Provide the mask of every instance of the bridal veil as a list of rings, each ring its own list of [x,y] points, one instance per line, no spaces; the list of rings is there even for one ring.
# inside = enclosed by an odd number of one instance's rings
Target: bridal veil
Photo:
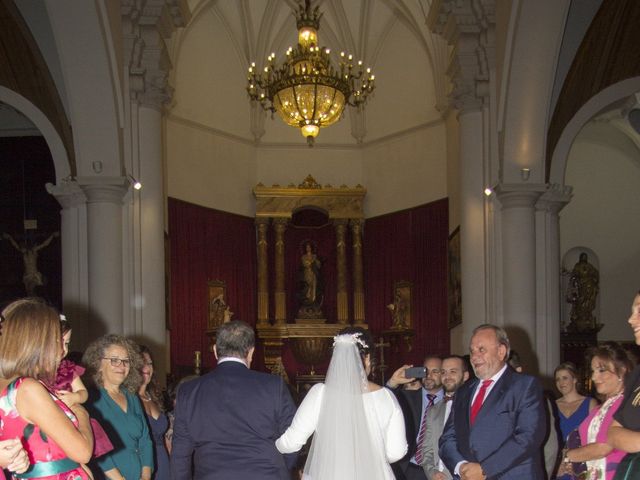
[[[379,444],[379,435],[372,435],[364,406],[363,395],[369,392],[367,377],[359,352],[358,343],[363,344],[358,333],[335,336],[333,355],[328,369],[319,417],[303,476],[304,480],[383,480],[385,476],[385,467],[384,446]]]

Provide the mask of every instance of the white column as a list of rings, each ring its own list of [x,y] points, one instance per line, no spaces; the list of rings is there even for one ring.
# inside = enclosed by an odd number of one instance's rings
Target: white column
[[[104,177],[99,179],[89,178],[77,178],[87,198],[88,282],[89,314],[89,337],[93,339],[105,333],[124,334],[123,321],[123,270],[122,201],[128,183],[125,177]]]
[[[535,225],[535,204],[541,194],[541,187],[532,185],[501,185],[496,189],[501,206],[502,252],[503,278],[503,301],[504,325],[508,332],[513,346],[523,356],[523,363],[531,373],[537,372],[537,360],[534,356],[536,347],[536,248]]]
[[[557,185],[550,185],[548,190],[540,197],[536,204],[536,292],[537,304],[536,309],[537,315],[536,349],[540,364],[540,374],[548,380],[552,378],[554,369],[560,362],[560,350],[561,294],[560,278],[561,268],[559,226],[559,212],[571,199],[571,188]]]
[[[139,179],[144,187],[138,192],[133,192],[139,195],[139,224],[133,228],[139,228],[139,243],[134,250],[134,257],[139,257],[140,269],[140,283],[135,286],[135,297],[136,319],[141,320],[135,333],[140,334],[153,346],[165,345],[165,264],[164,241],[164,203],[161,126],[161,114],[159,106],[144,104],[139,107],[138,114],[139,148]]]
[[[460,232],[461,266],[462,310],[464,330],[463,345],[468,345],[473,327],[487,322],[486,286],[485,223],[484,167],[483,154],[484,147],[483,126],[483,117],[481,106],[477,108],[462,111],[459,115],[460,151]]]
[[[87,229],[87,222],[86,195],[75,181],[65,180],[56,185],[46,184],[47,191],[55,197],[62,207],[61,213],[61,246],[62,268],[62,311],[67,317],[73,329],[73,349],[82,350],[89,343],[88,286]]]

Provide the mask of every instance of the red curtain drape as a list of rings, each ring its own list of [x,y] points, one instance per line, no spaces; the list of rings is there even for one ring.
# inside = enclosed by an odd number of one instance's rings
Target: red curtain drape
[[[227,302],[234,314],[234,319],[243,319],[253,326],[257,315],[256,304],[256,247],[254,219],[202,207],[169,197],[169,225],[171,289],[171,363],[173,373],[178,366],[190,368],[193,364],[195,350],[202,351],[204,368],[210,368],[214,363],[213,354],[208,352],[208,339],[205,334],[208,312],[208,280],[221,280],[226,282]],[[263,355],[256,355],[257,362]]]
[[[188,369],[193,365],[193,351],[203,351],[203,368],[211,368],[214,364],[213,355],[208,352],[208,340],[205,334],[208,309],[207,294],[207,280],[226,281],[228,304],[235,313],[234,317],[255,325],[257,316],[256,243],[254,219],[210,209],[169,198],[169,227],[171,283],[171,363],[173,372]],[[393,301],[393,286],[396,281],[405,280],[413,283],[413,317],[415,333],[412,352],[385,351],[388,374],[405,362],[419,364],[426,353],[444,354],[449,352],[449,333],[447,325],[447,267],[448,201],[444,199],[415,208],[369,219],[365,223],[363,242],[366,321],[376,338],[391,325],[391,315],[385,306]],[[329,323],[336,322],[336,239],[334,225],[297,228],[290,224],[285,231],[285,286],[287,294],[287,322],[294,322],[297,306],[295,295],[302,243],[309,238],[317,246],[317,253],[324,261],[322,270],[325,282],[323,311]],[[297,364],[285,342],[283,362],[289,374],[308,373],[308,367]],[[352,259],[351,235],[347,233],[348,291],[351,291]],[[270,271],[273,276],[273,228],[269,228]],[[263,369],[262,351],[258,344],[253,367]],[[315,366],[318,372],[326,371],[326,364]],[[274,285],[272,276],[269,287],[272,293]],[[273,319],[273,297],[270,301]],[[354,312],[350,303],[350,316]]]
[[[392,323],[391,315],[386,306],[393,301],[393,289],[395,281],[406,280],[413,283],[412,301],[413,327],[415,331],[412,352],[403,349],[398,352],[388,349],[385,353],[385,363],[389,366],[387,376],[404,363],[420,364],[426,354],[445,354],[449,352],[449,333],[447,321],[447,250],[448,228],[448,199],[442,199],[422,206],[369,219],[366,223],[363,246],[364,258],[366,320],[372,332],[377,336],[383,330],[390,328]]]

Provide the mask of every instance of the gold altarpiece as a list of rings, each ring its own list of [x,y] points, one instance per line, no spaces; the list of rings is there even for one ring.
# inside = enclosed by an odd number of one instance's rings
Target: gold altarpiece
[[[351,323],[365,328],[363,265],[362,253],[363,201],[367,190],[359,185],[351,188],[346,186],[336,187],[329,185],[321,186],[310,174],[301,184],[284,187],[277,185],[267,187],[260,183],[252,190],[256,199],[257,283],[257,335],[263,341],[265,365],[274,373],[283,374],[282,351],[285,339],[289,341],[293,353],[297,360],[311,368],[311,377],[315,374],[313,367],[326,359],[330,353],[332,337],[340,330]],[[285,280],[285,231],[294,213],[307,208],[319,209],[326,213],[335,228],[336,256],[336,306],[336,323],[327,323],[323,320],[296,320],[292,323],[287,322]],[[274,285],[269,285],[268,230],[273,228],[274,254]],[[351,228],[352,268],[348,269],[347,258],[346,232]],[[352,292],[347,292],[348,274],[352,275]],[[274,318],[269,318],[270,300],[274,302]],[[349,294],[353,297],[353,313],[349,314]]]

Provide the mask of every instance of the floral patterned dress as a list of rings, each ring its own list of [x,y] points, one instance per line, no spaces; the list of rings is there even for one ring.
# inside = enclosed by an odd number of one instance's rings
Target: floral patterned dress
[[[20,437],[29,457],[31,467],[24,474],[13,474],[13,478],[38,478],[50,480],[85,480],[89,478],[87,474],[79,464],[69,459],[60,447],[34,424],[28,423],[18,413],[16,407],[16,400],[17,392],[24,379],[20,377],[8,385],[0,394],[0,440]],[[62,401],[50,392],[52,398],[77,428],[78,422],[75,416]]]

